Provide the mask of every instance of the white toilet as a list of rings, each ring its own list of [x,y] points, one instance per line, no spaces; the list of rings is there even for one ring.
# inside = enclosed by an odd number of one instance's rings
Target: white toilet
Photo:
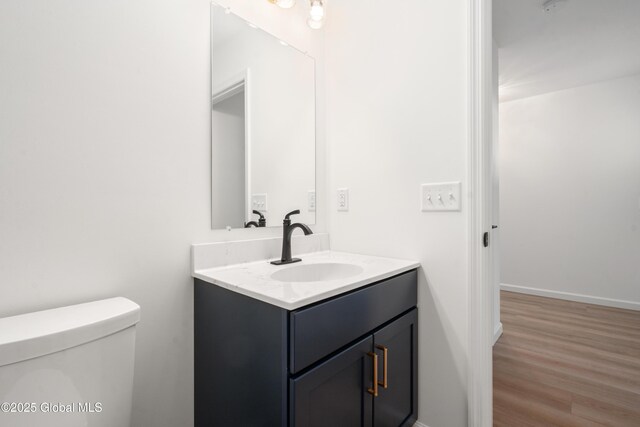
[[[31,313],[0,319],[0,427],[77,427],[81,426],[98,427],[129,427],[132,407],[132,391],[134,367],[135,327],[140,318],[140,306],[126,298],[118,297],[87,303]]]

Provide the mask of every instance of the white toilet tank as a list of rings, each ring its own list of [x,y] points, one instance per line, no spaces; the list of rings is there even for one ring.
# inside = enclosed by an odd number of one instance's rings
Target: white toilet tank
[[[140,318],[140,306],[126,298],[119,297],[32,313],[0,319],[0,427],[129,427],[132,407],[132,391],[134,367],[135,327]]]

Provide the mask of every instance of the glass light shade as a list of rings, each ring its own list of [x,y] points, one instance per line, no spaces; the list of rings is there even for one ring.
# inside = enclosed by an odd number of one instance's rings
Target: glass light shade
[[[313,29],[321,29],[324,23],[324,21],[322,20],[317,21],[312,19],[313,18],[309,18],[307,21],[308,26]]]
[[[324,10],[322,2],[318,0],[312,0],[311,4],[310,13],[310,19],[314,21],[320,21],[323,19],[324,15]]]
[[[296,2],[296,0],[274,0],[276,1],[271,1],[276,4],[280,7],[286,9],[288,9],[294,6]]]

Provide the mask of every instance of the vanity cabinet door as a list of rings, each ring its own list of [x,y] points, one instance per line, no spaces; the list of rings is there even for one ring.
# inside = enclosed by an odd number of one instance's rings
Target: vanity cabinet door
[[[374,427],[385,427],[412,426],[417,418],[417,308],[408,313],[374,334],[374,350],[378,355],[378,366],[379,395],[374,400]],[[386,353],[386,373],[385,370],[385,351]]]
[[[369,336],[334,356],[318,366],[290,381],[290,417],[291,425],[297,427],[343,427],[372,426],[373,403],[373,396],[367,390],[373,386],[373,367],[371,351],[373,344],[373,337]]]

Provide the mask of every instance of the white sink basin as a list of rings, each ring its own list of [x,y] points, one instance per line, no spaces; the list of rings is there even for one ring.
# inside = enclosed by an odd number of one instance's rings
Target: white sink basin
[[[273,280],[284,282],[313,282],[343,279],[359,275],[364,271],[362,267],[354,264],[340,263],[331,262],[327,263],[301,264],[283,268],[270,275]]]
[[[413,261],[333,251],[326,250],[310,253],[305,253],[301,262],[287,265],[275,266],[264,260],[198,270],[193,271],[193,275],[200,280],[287,310],[294,310],[330,298],[419,267],[419,263]]]

